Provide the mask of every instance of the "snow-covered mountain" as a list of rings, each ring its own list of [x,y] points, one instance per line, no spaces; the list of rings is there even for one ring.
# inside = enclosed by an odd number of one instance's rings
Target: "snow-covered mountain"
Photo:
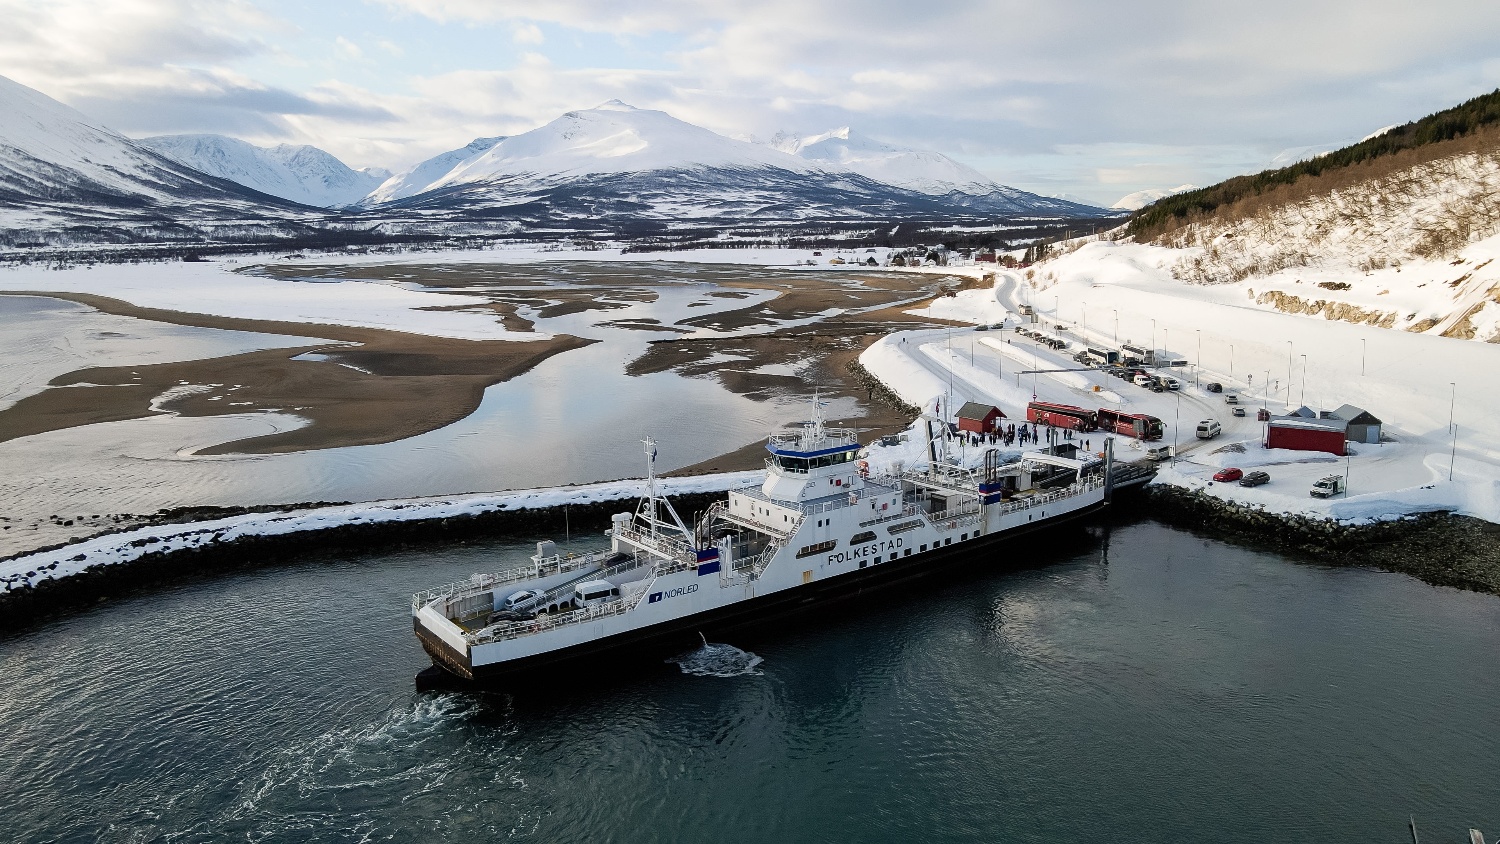
[[[270,195],[311,206],[329,208],[346,206],[359,201],[392,175],[389,171],[372,168],[354,170],[332,155],[314,146],[285,144],[264,148],[226,136],[210,134],[185,134],[141,138],[138,143],[182,164]]]
[[[486,138],[477,138],[464,147],[437,155],[395,175],[389,177],[364,199],[365,205],[376,205],[409,197],[427,190],[440,181],[452,171],[471,162],[507,138],[498,136]]]
[[[532,223],[554,223],[616,213],[663,224],[690,225],[741,220],[836,221],[953,215],[1032,214],[1055,216],[1099,216],[1102,210],[1006,188],[945,157],[830,133],[798,144],[794,150],[729,138],[658,112],[611,101],[596,108],[570,112],[538,129],[511,137],[478,140],[463,149],[443,154],[391,179],[364,200],[364,207],[459,211],[471,215],[520,217]]]
[[[76,238],[96,238],[104,231],[134,239],[180,236],[201,233],[192,226],[260,224],[275,216],[287,221],[296,216],[296,206],[174,162],[122,136],[35,90],[0,76],[0,240],[45,240],[60,242]]]
[[[1003,187],[981,173],[940,153],[896,146],[875,140],[854,132],[848,127],[841,127],[828,132],[796,139],[779,133],[770,143],[773,147],[806,160],[823,164],[829,169],[855,172],[875,180],[924,193],[941,196],[956,192],[984,196]]]
[[[1198,189],[1198,185],[1184,184],[1170,189],[1149,189],[1133,192],[1122,197],[1111,206],[1112,210],[1135,211],[1164,198],[1189,191]]]

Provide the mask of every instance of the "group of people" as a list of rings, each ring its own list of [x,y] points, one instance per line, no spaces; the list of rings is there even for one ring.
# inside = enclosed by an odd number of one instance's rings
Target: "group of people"
[[[1042,442],[1044,438],[1037,423],[1024,423],[1019,424],[999,425],[996,429],[985,433],[967,432],[960,432],[960,436],[966,439],[969,445],[976,446],[987,444],[996,444],[1011,447],[1018,443],[1023,447],[1033,442]],[[1056,428],[1050,424],[1042,423],[1042,428],[1061,431],[1060,438],[1065,441],[1072,441],[1076,439],[1074,430],[1066,428]],[[1086,451],[1091,451],[1091,441],[1084,438],[1079,446]],[[1053,442],[1059,435],[1051,434]]]

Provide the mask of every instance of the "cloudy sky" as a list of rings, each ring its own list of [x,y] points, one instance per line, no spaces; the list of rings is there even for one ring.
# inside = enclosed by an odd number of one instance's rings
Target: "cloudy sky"
[[[1046,194],[1067,194],[1106,204],[1133,190],[1212,181],[1261,168],[1286,149],[1350,141],[1500,86],[1500,3],[1465,0],[1258,0],[1254,3],[1205,0],[974,0],[733,0],[0,0],[0,73],[66,102],[129,136],[214,131],[259,143],[312,142],[355,166],[402,167],[480,136],[514,134],[612,98],[663,111],[731,136],[767,138],[779,130],[810,134],[845,125],[886,141],[942,151],[1008,184]]]

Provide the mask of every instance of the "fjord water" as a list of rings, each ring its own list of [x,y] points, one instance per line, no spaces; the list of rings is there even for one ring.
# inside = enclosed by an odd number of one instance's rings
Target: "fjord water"
[[[416,693],[412,677],[427,662],[410,633],[407,594],[421,587],[520,562],[529,548],[514,541],[415,552],[321,557],[116,601],[0,642],[0,839],[20,841],[808,841],[1399,841],[1412,814],[1431,840],[1456,840],[1469,825],[1499,830],[1500,600],[1375,571],[1316,567],[1140,521],[1069,531],[1011,549],[1034,565],[1006,572],[980,563],[792,625],[716,642],[703,659],[635,664],[624,676],[574,692]]]

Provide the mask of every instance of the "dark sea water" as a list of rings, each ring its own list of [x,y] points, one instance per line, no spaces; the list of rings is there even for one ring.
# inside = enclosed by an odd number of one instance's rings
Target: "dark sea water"
[[[409,592],[477,572],[521,563],[529,547],[517,541],[413,553],[313,559],[112,602],[0,643],[0,841],[480,842],[497,840],[662,842],[941,841],[1406,841],[1406,817],[1415,815],[1427,841],[1460,841],[1469,825],[1500,832],[1500,598],[1429,587],[1399,574],[1310,566],[1144,522],[1076,530],[1024,551],[1037,567],[1002,572],[977,565],[789,627],[713,645],[674,664],[651,662],[595,687],[568,693],[417,694],[412,678],[427,662],[410,632]]]

